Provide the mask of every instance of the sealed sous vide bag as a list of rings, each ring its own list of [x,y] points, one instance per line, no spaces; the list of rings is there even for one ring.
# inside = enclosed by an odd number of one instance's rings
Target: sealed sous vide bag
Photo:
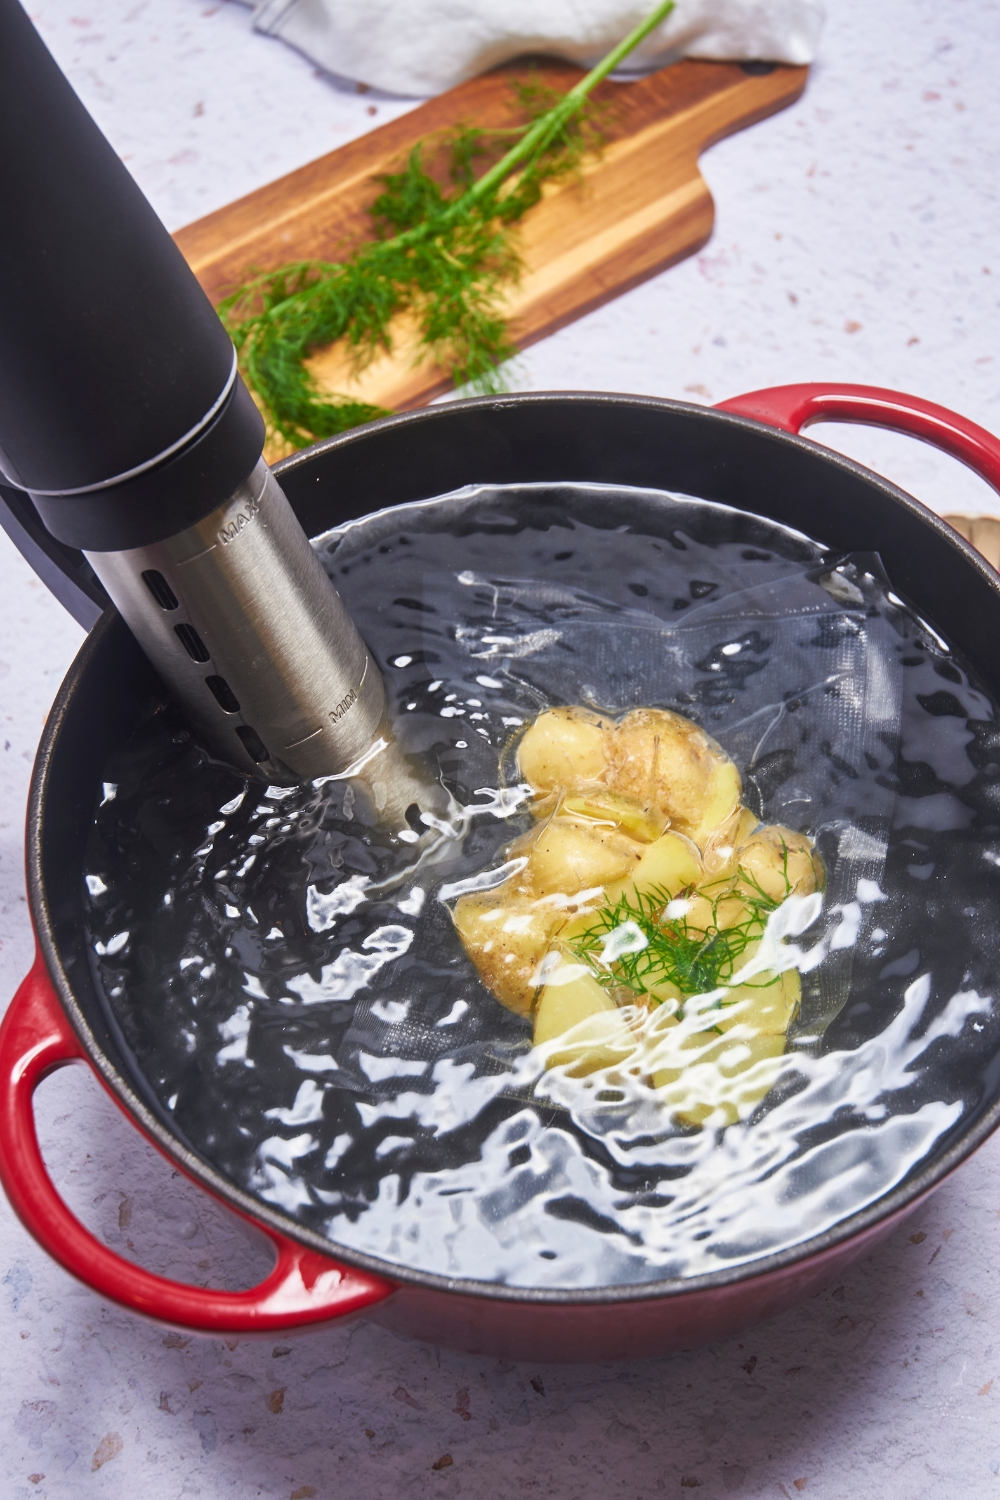
[[[781,824],[815,837],[829,874],[821,925],[812,936],[829,947],[825,961],[806,978],[803,1004],[792,1036],[817,1042],[849,993],[858,888],[875,892],[883,869],[895,794],[891,773],[900,731],[900,636],[893,622],[899,616],[877,555],[830,558],[815,544],[786,532],[792,557],[721,540],[735,513],[683,497],[621,491],[635,519],[623,527],[608,528],[607,492],[574,487],[574,513],[605,522],[596,576],[585,588],[502,569],[423,570],[421,581],[423,633],[437,637],[433,621],[456,617],[451,631],[456,655],[467,659],[466,677],[486,665],[517,709],[500,760],[500,783],[515,786],[518,725],[553,704],[577,704],[617,717],[636,707],[669,708],[692,719],[716,738],[741,770],[746,804],[765,822]],[[476,488],[436,502],[423,524],[465,530],[468,549],[471,516],[478,515],[488,554],[497,562],[499,517],[508,517],[501,535],[522,536],[509,493]],[[332,536],[342,558],[375,545],[403,519],[397,511]],[[559,501],[558,490],[533,486],[532,524],[543,528]],[[649,569],[636,578],[637,532],[650,537]],[[760,522],[745,536],[763,542]]]

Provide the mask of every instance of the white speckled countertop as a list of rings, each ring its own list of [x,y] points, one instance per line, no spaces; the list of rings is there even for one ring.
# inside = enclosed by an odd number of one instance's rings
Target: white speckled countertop
[[[747,1335],[687,1356],[632,1365],[517,1367],[402,1342],[364,1322],[279,1343],[187,1341],[103,1303],[52,1264],[0,1203],[0,1486],[8,1500],[108,1497],[317,1500],[439,1496],[507,1500],[524,1495],[651,1500],[659,1494],[830,1500],[975,1500],[1000,1490],[1000,1138],[987,1146],[894,1238],[814,1301]],[[1000,429],[1000,223],[996,147],[1000,132],[998,0],[835,0],[811,86],[798,106],[712,149],[702,164],[719,208],[716,233],[703,253],[530,350],[521,364],[524,387],[621,389],[711,402],[764,384],[829,377],[907,388]],[[43,0],[30,10],[59,60],[171,229],[340,144],[409,105],[331,81],[291,51],[250,31],[248,10],[204,0]],[[94,1232],[155,1270],[234,1286],[264,1262],[214,1209],[136,1138],[82,1069],[50,1078],[37,1097],[46,1155],[60,1189]],[[31,960],[20,836],[30,767],[45,712],[82,635],[0,535],[0,1000],[7,1000]],[[941,511],[1000,512],[1000,499],[955,464],[910,441],[859,429],[824,429],[827,439],[888,474]]]

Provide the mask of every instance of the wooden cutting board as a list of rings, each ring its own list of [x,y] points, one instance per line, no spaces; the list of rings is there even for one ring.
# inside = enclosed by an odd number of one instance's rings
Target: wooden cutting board
[[[786,106],[802,94],[809,69],[683,60],[633,83],[603,83],[594,98],[608,101],[604,151],[586,159],[579,177],[550,185],[519,228],[525,274],[507,297],[506,311],[515,341],[523,348],[703,246],[713,228],[714,204],[697,165],[700,152],[713,142]],[[372,234],[368,211],[379,190],[376,176],[399,167],[416,141],[460,123],[500,126],[511,124],[512,79],[528,77],[528,64],[514,64],[470,81],[177,232],[175,239],[210,297],[217,302],[253,269],[270,270],[291,259],[337,259]],[[322,387],[394,410],[420,406],[451,386],[449,375],[420,353],[412,327],[395,328],[393,355],[379,355],[358,372],[339,348],[318,351],[309,363]],[[549,86],[568,89],[581,74],[568,64],[544,63],[534,74]]]
[[[942,518],[955,529],[978,550],[994,568],[1000,570],[1000,519],[993,516],[970,517],[965,515],[947,514]]]

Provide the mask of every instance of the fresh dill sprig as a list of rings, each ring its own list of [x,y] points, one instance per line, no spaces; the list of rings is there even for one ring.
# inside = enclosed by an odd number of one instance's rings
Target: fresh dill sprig
[[[417,143],[401,171],[380,178],[383,189],[372,208],[377,237],[340,262],[303,260],[252,278],[223,300],[218,309],[239,353],[242,372],[276,435],[297,448],[386,414],[382,409],[342,396],[326,398],[304,363],[313,351],[341,340],[348,345],[355,369],[362,369],[379,350],[392,350],[392,321],[405,313],[418,324],[420,348],[451,374],[455,383],[486,393],[505,388],[500,366],[516,352],[500,310],[503,289],[516,281],[522,265],[510,229],[539,200],[545,184],[576,170],[584,153],[595,146],[597,134],[585,115],[590,94],[674,8],[674,0],[661,0],[651,14],[565,95],[556,95],[529,81],[515,90],[530,122],[507,133],[465,126],[445,140],[451,189],[443,188],[426,169],[426,142]],[[477,178],[474,168],[493,140],[510,133],[517,137],[510,149]]]
[[[606,988],[625,987],[659,1004],[655,988],[672,985],[684,996],[704,994],[728,984],[747,949],[762,937],[768,919],[785,898],[773,899],[749,873],[740,868],[736,882],[729,880],[706,886],[688,888],[674,895],[662,886],[624,894],[607,903],[590,926],[570,943],[571,950]],[[617,953],[610,962],[604,961],[610,935],[631,923],[645,940],[645,947]],[[712,915],[694,926],[686,914],[666,915],[670,907],[677,911],[698,896],[706,899]],[[723,925],[720,919],[722,903],[735,898],[740,902],[746,914],[734,925]],[[760,988],[777,982],[772,978],[757,982]],[[792,888],[786,870],[786,896]]]

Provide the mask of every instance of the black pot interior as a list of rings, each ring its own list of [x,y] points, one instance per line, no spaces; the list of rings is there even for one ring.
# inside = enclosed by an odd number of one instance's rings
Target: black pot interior
[[[816,446],[740,418],[663,401],[583,395],[482,399],[396,418],[301,453],[281,466],[281,482],[306,531],[312,536],[373,510],[442,494],[466,485],[578,481],[674,490],[763,515],[844,552],[879,552],[892,585],[964,655],[989,695],[1000,698],[1000,665],[990,648],[1000,629],[1000,580],[977,553],[919,504],[853,463]],[[243,1193],[189,1147],[147,1086],[94,984],[86,953],[82,903],[84,852],[105,764],[164,692],[120,618],[109,613],[89,638],[60,693],[39,752],[31,803],[29,867],[33,911],[51,974],[93,1062],[147,1131],[205,1184],[231,1202],[319,1249],[330,1247],[318,1236]],[[898,1189],[823,1238],[839,1240],[923,1191],[966,1155],[996,1124],[999,1076],[985,1079],[976,1103],[920,1170]],[[807,1254],[816,1239],[754,1267]],[[434,1283],[436,1278],[392,1269],[397,1278]],[[357,1253],[343,1258],[381,1270],[379,1263]],[[623,1295],[651,1295],[653,1287],[621,1289]],[[698,1282],[733,1280],[731,1270]],[[548,1301],[580,1294],[548,1292]]]

